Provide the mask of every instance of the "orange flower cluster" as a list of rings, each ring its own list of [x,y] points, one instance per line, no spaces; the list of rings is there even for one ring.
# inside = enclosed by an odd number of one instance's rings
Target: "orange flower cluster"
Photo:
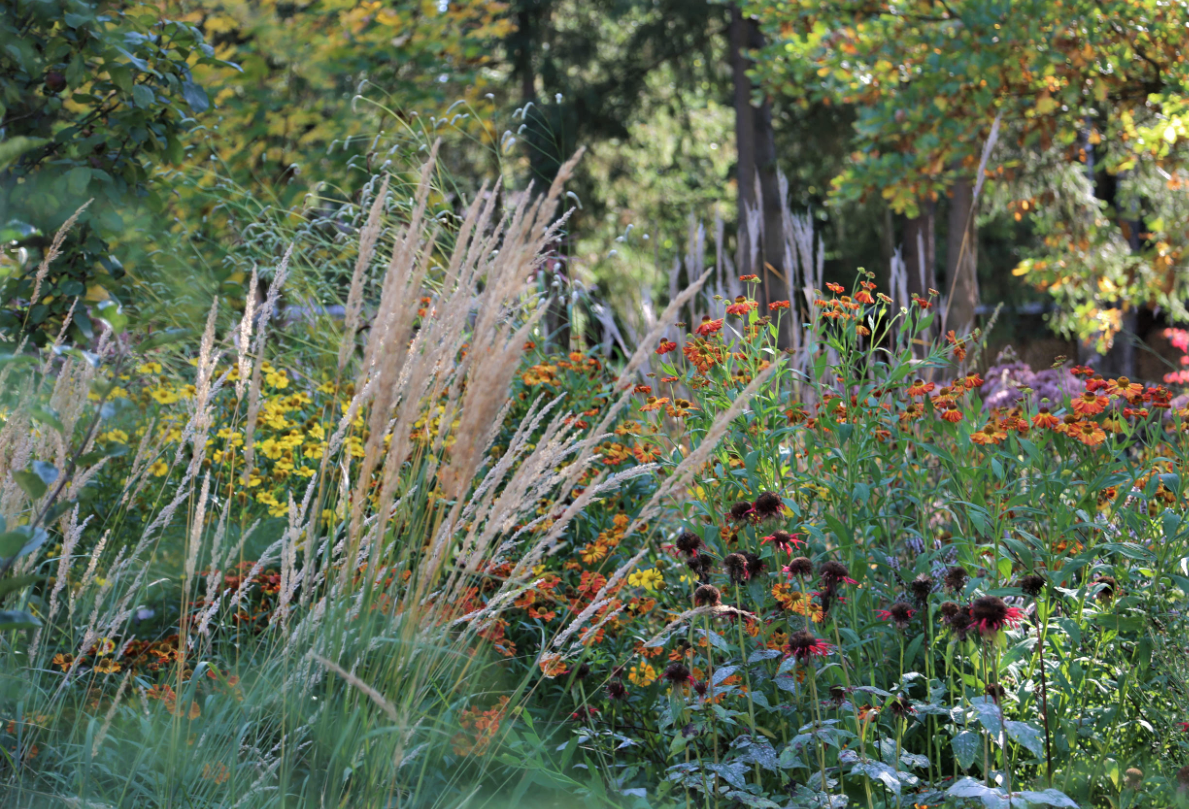
[[[502,721],[505,715],[509,697],[501,696],[496,706],[487,710],[481,710],[472,707],[463,711],[460,718],[461,731],[452,738],[452,746],[455,754],[462,756],[484,756],[499,730]]]

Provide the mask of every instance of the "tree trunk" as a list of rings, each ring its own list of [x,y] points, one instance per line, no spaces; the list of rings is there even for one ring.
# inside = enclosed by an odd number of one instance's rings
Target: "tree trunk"
[[[550,299],[542,322],[548,343],[558,350],[564,352],[570,349],[571,331],[569,305],[570,287],[564,253],[566,246],[561,238],[547,248],[549,255],[538,270]],[[541,10],[522,9],[514,15],[517,22],[517,46],[514,53],[513,70],[520,80],[521,104],[536,102],[535,69],[533,62],[533,50],[539,46],[543,19]],[[538,144],[543,138],[541,122],[542,111],[534,109],[523,117],[528,127],[526,139],[532,176],[534,194],[543,193],[551,180],[543,157],[546,153]]]
[[[744,17],[738,6],[732,6],[729,33],[730,64],[732,69],[737,155],[737,268],[740,274],[755,274],[762,279],[757,295],[762,313],[767,314],[767,303],[777,300],[792,300],[783,259],[785,238],[770,103],[766,100],[757,107],[752,105],[752,83],[746,73],[751,63],[743,51],[763,48],[764,39],[755,20]],[[760,213],[758,238],[754,239],[749,224],[749,211]],[[782,345],[787,345],[788,335],[782,333],[779,338]]]
[[[929,289],[936,286],[935,229],[936,202],[921,202],[919,216],[905,219],[903,251],[909,296],[917,295],[929,301]],[[927,354],[927,346],[932,338],[933,329],[921,332],[914,340],[913,351],[919,358]],[[910,299],[906,304],[912,309],[913,305]]]
[[[1097,368],[1105,377],[1124,376],[1133,379],[1136,375],[1136,358],[1135,345],[1138,320],[1135,305],[1142,305],[1133,303],[1126,307],[1120,317],[1120,331]],[[1136,211],[1130,211],[1127,216],[1120,210],[1118,196],[1118,182],[1124,175],[1112,175],[1104,170],[1096,175],[1095,196],[1106,202],[1125,236],[1132,253],[1138,253],[1141,248],[1139,236],[1142,224]]]
[[[927,299],[929,289],[936,287],[935,224],[936,214],[936,202],[921,202],[920,212],[917,217],[905,219],[903,252],[907,277],[907,287],[910,295],[915,294]]]
[[[962,178],[954,185],[948,215],[946,259],[947,263],[946,276],[950,293],[946,305],[948,313],[944,326],[947,330],[953,330],[960,336],[968,333],[975,327],[979,293],[977,274],[977,228],[974,215],[973,184],[970,178]]]

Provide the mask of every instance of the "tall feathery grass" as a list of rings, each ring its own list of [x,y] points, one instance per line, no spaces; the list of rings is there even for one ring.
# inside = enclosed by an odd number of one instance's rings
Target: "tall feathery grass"
[[[263,300],[249,299],[241,320],[222,330],[217,299],[193,354],[162,345],[171,335],[124,334],[116,311],[93,352],[56,345],[35,364],[15,355],[0,373],[10,397],[0,432],[0,508],[8,524],[35,539],[9,562],[7,607],[32,615],[35,627],[0,634],[0,717],[6,723],[0,777],[9,805],[146,806],[462,806],[492,799],[506,786],[480,756],[442,767],[451,748],[483,748],[528,686],[493,664],[501,613],[534,583],[539,561],[559,548],[583,509],[651,465],[608,476],[593,473],[601,439],[632,393],[628,385],[596,429],[579,430],[561,400],[534,402],[497,457],[488,450],[509,409],[509,387],[545,305],[535,293],[534,274],[564,223],[557,204],[577,156],[545,193],[510,195],[501,187],[481,189],[447,240],[427,210],[436,153],[429,154],[406,224],[385,234],[385,208],[396,203],[383,179],[360,237],[339,344],[295,373],[295,392],[308,394],[320,375],[330,404],[291,430],[304,435],[309,472],[264,522],[253,517],[263,477],[259,425],[277,417],[268,400],[280,376],[270,360],[291,251],[278,262]],[[180,375],[182,419],[143,423],[128,402],[137,379],[164,363]],[[698,290],[701,281],[674,300],[641,345],[651,346]],[[538,653],[552,654],[592,617],[592,608]],[[685,484],[701,460],[692,456],[665,487]],[[624,379],[643,366],[650,351],[644,347],[629,360]],[[509,573],[493,580],[488,571],[504,562]]]

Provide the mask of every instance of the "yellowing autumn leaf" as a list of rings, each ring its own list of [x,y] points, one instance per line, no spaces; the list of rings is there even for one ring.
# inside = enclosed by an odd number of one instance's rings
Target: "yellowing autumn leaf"
[[[1048,92],[1043,92],[1037,99],[1035,106],[1035,110],[1038,115],[1042,115],[1047,114],[1055,110],[1059,105]]]

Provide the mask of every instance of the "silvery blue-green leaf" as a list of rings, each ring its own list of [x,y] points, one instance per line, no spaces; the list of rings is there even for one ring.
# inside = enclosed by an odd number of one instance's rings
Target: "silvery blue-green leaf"
[[[943,705],[935,703],[918,702],[914,701],[912,704],[917,713],[923,715],[934,715],[945,716],[950,714],[951,709]]]
[[[771,711],[772,707],[763,692],[758,691],[754,691],[750,693],[751,701],[756,705]]]
[[[740,789],[746,789],[746,777],[749,768],[745,764],[735,762],[715,765],[711,764],[705,765],[705,770],[716,774],[730,785]]]
[[[838,780],[826,776],[824,785],[823,787],[820,769],[810,774],[806,780],[806,786],[819,792],[829,792],[837,786]]]
[[[887,788],[898,796],[901,792],[901,784],[895,770],[886,764],[869,759],[863,759],[852,765],[851,774],[864,774],[871,778],[880,782]]]
[[[997,739],[1002,731],[1001,718],[1001,708],[990,698],[979,697],[971,700],[971,705],[975,711],[979,722]]]
[[[753,738],[743,735],[732,744],[732,748],[738,750],[740,754],[735,760],[741,763],[754,764],[773,772],[777,771],[778,763],[777,755],[771,744],[764,737]]]
[[[853,688],[853,691],[873,694],[885,698],[891,696],[891,692],[871,686],[860,685]]]
[[[929,760],[927,756],[907,752],[902,750],[900,758],[901,762],[907,766],[919,768],[926,768],[929,764]]]
[[[780,769],[788,769],[807,768],[807,766],[799,757],[797,748],[790,744],[783,749],[778,757],[777,764]]]
[[[1044,755],[1044,746],[1042,734],[1040,730],[1024,722],[1012,721],[1004,721],[1004,726],[1008,736],[1023,746],[1039,758]]]
[[[1020,794],[1027,802],[1043,805],[1047,805],[1064,809],[1078,809],[1078,804],[1063,793],[1056,789],[1051,788],[1041,791],[1024,791]]]
[[[800,688],[794,677],[782,676],[776,676],[773,680],[776,686],[781,690],[796,694],[800,692]]]
[[[781,656],[782,652],[777,649],[761,649],[753,652],[748,658],[748,662],[752,663],[764,660],[770,660]]]
[[[947,795],[953,797],[978,799],[989,809],[1008,809],[1009,803],[1006,797],[1000,790],[988,787],[982,783],[966,776],[947,790]]]
[[[797,661],[795,657],[789,657],[782,661],[777,671],[777,675],[785,674],[795,668]]]
[[[715,685],[719,685],[726,679],[734,674],[738,670],[738,666],[725,666],[715,670],[713,675],[712,682]]]
[[[752,807],[756,807],[756,809],[781,809],[781,804],[772,801],[766,798],[738,790],[730,790],[726,792],[726,797],[730,798],[745,806]]]
[[[53,485],[57,480],[59,476],[59,471],[51,464],[41,461],[33,461],[31,467],[35,474],[48,486]]]
[[[968,770],[974,762],[979,750],[979,735],[972,731],[967,730],[959,733],[950,740],[955,756],[963,770]]]

